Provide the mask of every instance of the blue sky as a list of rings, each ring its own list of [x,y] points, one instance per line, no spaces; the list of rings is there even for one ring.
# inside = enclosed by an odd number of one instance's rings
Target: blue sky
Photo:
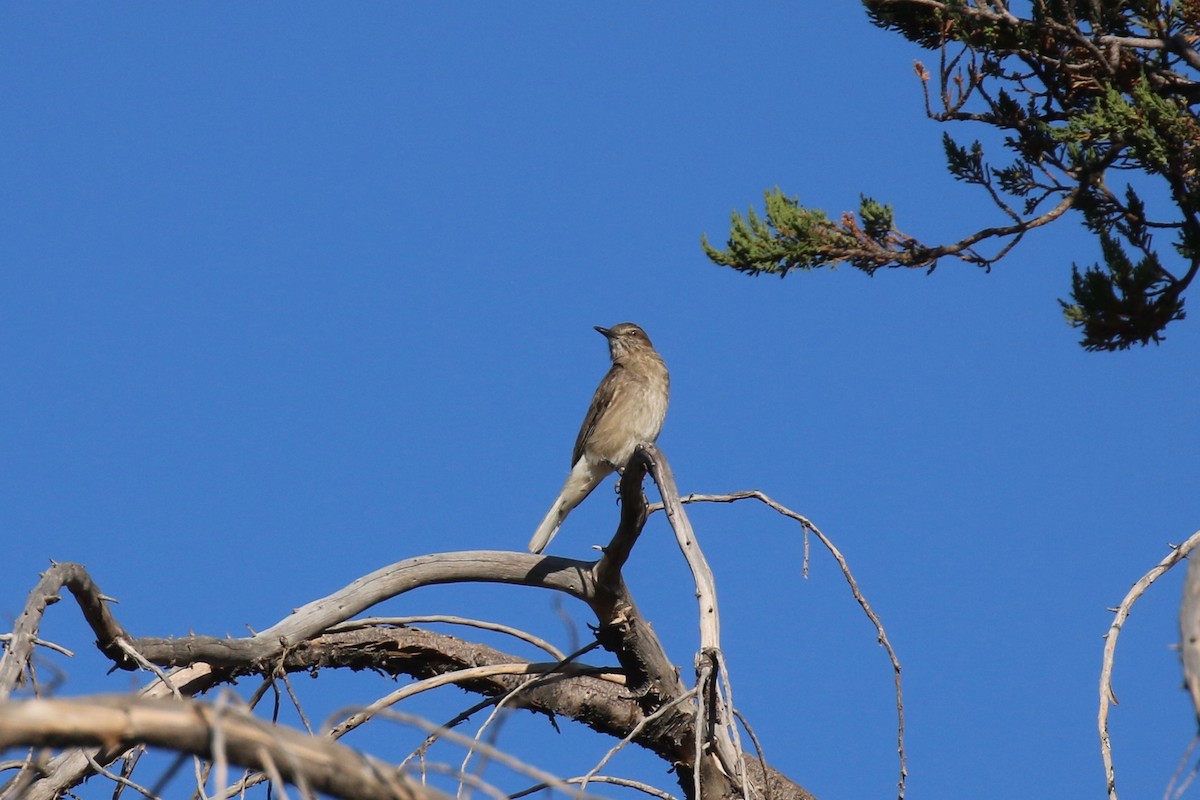
[[[0,614],[14,616],[49,559],[84,562],[137,635],[242,634],[391,561],[445,549],[522,549],[564,478],[577,427],[608,358],[593,325],[633,320],[645,327],[672,370],[672,406],[660,441],[684,493],[760,489],[811,519],[842,548],[904,663],[911,797],[1009,797],[1015,776],[1033,797],[1100,796],[1104,784],[1094,724],[1102,639],[1114,607],[1134,580],[1198,527],[1195,411],[1200,332],[1194,319],[1175,325],[1162,347],[1117,354],[1085,354],[1057,310],[1072,264],[1096,261],[1097,249],[1073,220],[1033,235],[990,275],[946,261],[934,274],[836,272],[753,279],[710,265],[698,245],[701,233],[723,242],[731,208],[744,209],[774,185],[834,214],[856,206],[860,192],[894,204],[901,229],[931,242],[996,222],[981,197],[944,174],[938,126],[924,119],[912,59],[930,57],[868,23],[858,4],[608,4],[292,4],[6,5],[0,12],[0,177],[0,363],[4,364],[0,526],[6,552]],[[693,509],[693,523],[716,574],[735,695],[776,766],[824,799],[892,796],[895,771],[890,667],[831,560],[816,548],[807,582],[795,527],[750,504]],[[1181,575],[1169,575],[1135,611],[1118,652],[1113,736],[1122,793],[1157,796],[1195,728],[1171,648]],[[686,570],[662,519],[653,519],[627,568],[627,580],[679,664],[689,666],[697,627]],[[562,634],[550,600],[538,593],[494,588],[409,595],[388,606],[397,615],[457,611]],[[550,551],[581,558],[610,536],[616,518],[605,487],[573,514]],[[103,677],[66,603],[48,625],[79,653],[62,693],[125,689],[128,675]],[[608,744],[584,753],[544,752],[543,767],[586,770]],[[392,684],[362,680],[349,702],[368,702]]]

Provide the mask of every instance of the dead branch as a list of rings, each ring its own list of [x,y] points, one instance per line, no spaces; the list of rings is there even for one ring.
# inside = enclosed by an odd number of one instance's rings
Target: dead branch
[[[811,532],[826,548],[835,559],[855,599],[875,628],[879,642],[889,657],[893,670],[897,717],[897,748],[900,770],[898,785],[898,799],[903,800],[906,789],[907,767],[905,747],[905,729],[903,697],[901,675],[902,668],[894,649],[889,640],[881,620],[872,608],[860,588],[844,556],[828,537],[807,518],[777,502],[761,491],[755,489],[724,494],[690,494],[679,501],[684,504],[700,502],[731,503],[746,499],[758,500],[782,515],[798,522],[805,535],[805,572],[808,559],[807,534]],[[649,509],[651,513],[665,507],[665,503],[652,505]]]
[[[1115,770],[1108,727],[1108,714],[1111,705],[1117,702],[1112,685],[1112,674],[1118,637],[1123,626],[1137,601],[1154,582],[1190,553],[1200,542],[1200,530],[1188,538],[1183,544],[1173,547],[1165,557],[1134,584],[1116,609],[1114,618],[1106,634],[1099,685],[1099,708],[1097,721],[1109,800],[1118,800],[1115,782]]]
[[[810,794],[766,765],[747,776],[742,754],[739,746],[730,750],[732,715],[726,671],[719,651],[719,628],[714,583],[683,510],[665,456],[652,447],[626,469],[621,482],[621,521],[610,545],[596,562],[495,551],[443,553],[404,560],[362,577],[330,595],[306,604],[263,632],[237,639],[196,636],[172,638],[130,636],[110,612],[105,598],[79,565],[59,565],[36,588],[8,647],[0,674],[13,686],[26,668],[40,617],[62,584],[70,587],[95,632],[100,649],[121,668],[158,670],[159,677],[141,691],[144,699],[175,693],[184,698],[244,674],[282,675],[300,670],[346,667],[428,678],[440,675],[466,689],[494,697],[513,697],[523,707],[572,718],[619,738],[628,737],[672,763],[686,787],[699,760],[701,800],[751,793],[779,800],[809,800]],[[585,674],[589,668],[540,665],[452,637],[411,629],[347,621],[376,604],[419,587],[458,582],[484,582],[531,586],[562,592],[588,604],[598,619],[597,639],[616,656],[626,676],[626,689]],[[689,692],[624,584],[620,571],[646,519],[647,503],[640,487],[648,466],[673,512],[673,524],[693,566],[701,601],[702,639],[697,675],[712,725],[697,729]],[[106,765],[122,753],[121,743],[98,739],[89,752],[69,751],[52,759],[22,797],[32,800],[57,796],[87,777],[89,758]],[[260,769],[282,769],[283,761],[274,756],[261,762]],[[555,673],[526,686],[527,675],[550,669]]]
[[[1200,721],[1200,559],[1190,559],[1185,581],[1183,598],[1181,603],[1179,619],[1180,635],[1180,652],[1185,684],[1191,698],[1196,717]]]
[[[103,596],[84,568],[79,564],[65,563],[52,565],[41,577],[40,581],[31,592],[22,613],[18,616],[4,655],[0,659],[0,701],[6,700],[18,685],[31,659],[33,649],[38,640],[36,635],[46,608],[60,600],[60,590],[65,587],[73,594],[89,624],[96,633],[102,650],[109,657],[119,661],[125,659],[116,642],[125,634],[107,607],[107,598]]]
[[[197,701],[101,695],[89,698],[13,701],[0,705],[0,746],[100,746],[106,749],[124,749],[143,743],[214,759],[213,737],[218,728],[223,740],[223,753],[230,763],[254,769],[276,769],[288,783],[302,782],[323,793],[349,800],[444,800],[445,796],[396,772],[395,768],[331,741],[275,726],[230,707],[217,711],[211,706]]]
[[[725,780],[732,782],[732,791],[745,793],[746,770],[733,713],[726,666],[720,644],[720,621],[714,575],[696,541],[695,533],[680,501],[671,468],[664,454],[655,445],[646,445],[638,448],[635,459],[645,458],[656,483],[678,544],[692,573],[699,605],[700,645],[696,663],[698,696],[697,737],[718,761],[717,768]]]
[[[474,619],[451,615],[409,615],[401,617],[382,617],[351,620],[331,627],[330,631],[345,630],[380,625],[406,625],[430,623],[439,623],[471,627],[506,634],[541,649],[557,660],[562,660],[564,653],[549,642],[526,631],[514,627],[485,620]]]
[[[539,587],[563,592],[589,604],[595,593],[591,562],[503,551],[463,551],[420,556],[392,564],[356,580],[337,592],[304,605],[276,624],[250,637],[227,639],[205,636],[170,638],[146,637],[134,639],[131,644],[148,660],[159,665],[176,665],[203,662],[216,667],[245,668],[272,662],[292,647],[308,640],[380,603],[421,587],[453,583],[496,583]],[[118,665],[131,668],[127,660],[122,660]]]

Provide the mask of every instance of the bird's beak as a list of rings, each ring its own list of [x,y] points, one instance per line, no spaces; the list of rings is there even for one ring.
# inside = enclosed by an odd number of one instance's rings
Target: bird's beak
[[[614,335],[611,329],[606,328],[599,326],[594,326],[594,329],[603,335],[607,338],[611,339]]]

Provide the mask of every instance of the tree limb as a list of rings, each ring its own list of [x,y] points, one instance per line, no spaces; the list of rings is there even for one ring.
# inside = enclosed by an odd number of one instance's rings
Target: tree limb
[[[445,795],[396,772],[394,768],[332,741],[266,723],[237,709],[225,708],[218,712],[210,705],[190,700],[156,699],[124,695],[100,696],[67,700],[34,699],[0,704],[0,746],[100,746],[109,750],[123,750],[141,742],[208,758],[214,758],[214,734],[219,728],[225,758],[239,766],[256,769],[276,768],[288,782],[306,784],[319,791],[346,800],[445,800]]]

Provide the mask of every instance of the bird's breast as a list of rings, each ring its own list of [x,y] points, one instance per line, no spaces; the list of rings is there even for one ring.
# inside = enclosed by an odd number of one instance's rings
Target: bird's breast
[[[604,461],[616,467],[624,467],[639,443],[656,441],[665,420],[669,398],[669,381],[665,367],[659,362],[642,369],[626,369],[614,386],[611,402],[600,416],[585,445],[585,451],[591,459]]]

